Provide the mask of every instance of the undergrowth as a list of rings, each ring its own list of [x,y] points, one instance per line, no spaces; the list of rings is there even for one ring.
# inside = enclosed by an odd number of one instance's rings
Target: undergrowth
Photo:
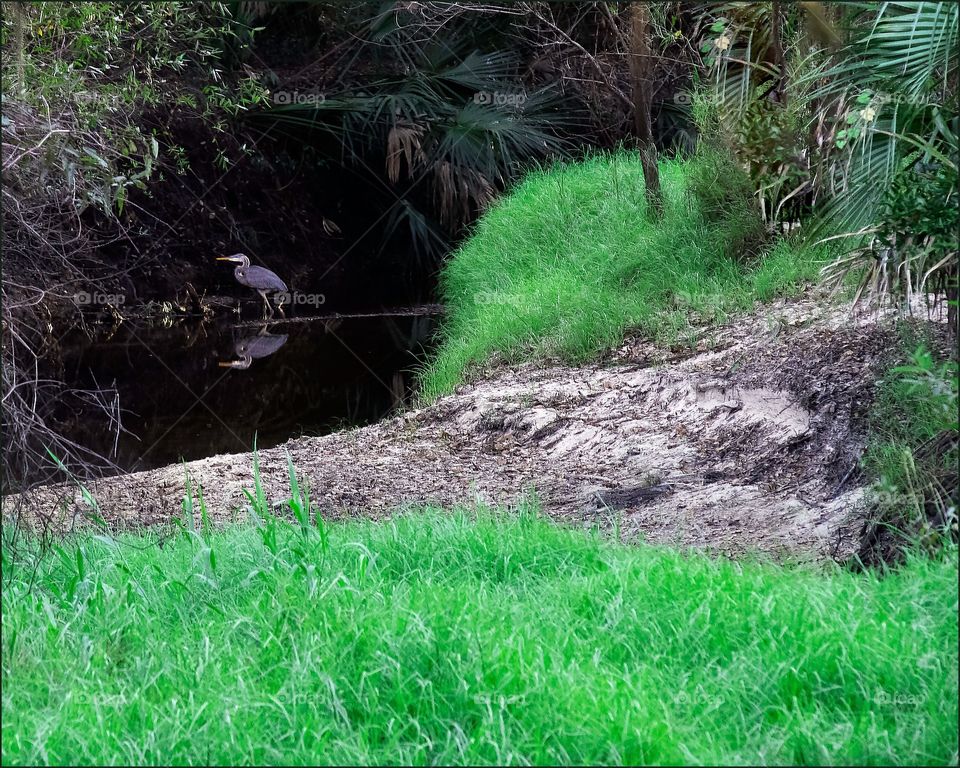
[[[665,212],[661,221],[652,221],[647,214],[641,163],[636,153],[620,152],[531,174],[480,219],[473,234],[450,259],[441,276],[442,295],[448,310],[438,353],[421,374],[422,395],[426,401],[447,392],[495,353],[510,361],[548,355],[579,362],[619,342],[627,329],[636,329],[667,345],[692,335],[696,328],[754,307],[754,303],[797,292],[829,259],[825,251],[806,249],[789,240],[766,242],[747,185],[737,184],[737,168],[716,153],[660,163]]]
[[[872,529],[865,541],[867,559],[897,560],[906,546],[939,547],[944,538],[957,540],[958,478],[958,368],[956,359],[939,359],[921,344],[880,381],[869,424],[869,439],[864,453],[863,466],[873,483],[868,494],[872,510]],[[904,343],[917,342],[911,338]]]

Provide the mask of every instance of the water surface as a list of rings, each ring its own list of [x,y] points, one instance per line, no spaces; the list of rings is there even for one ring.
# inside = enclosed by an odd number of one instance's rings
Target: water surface
[[[412,395],[414,369],[425,357],[436,317],[422,314],[331,318],[272,323],[189,321],[166,328],[126,322],[116,329],[100,329],[91,336],[76,330],[63,339],[65,381],[75,388],[104,391],[100,398],[120,413],[121,430],[92,402],[89,413],[59,413],[60,428],[66,436],[108,458],[119,469],[133,471],[224,453],[250,451],[256,437],[259,447],[271,447],[296,436],[322,434],[345,426],[365,424],[382,418],[404,405]]]

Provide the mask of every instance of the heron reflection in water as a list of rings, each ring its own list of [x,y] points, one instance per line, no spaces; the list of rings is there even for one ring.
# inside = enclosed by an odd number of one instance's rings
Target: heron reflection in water
[[[229,361],[219,361],[218,366],[243,370],[250,367],[253,360],[263,358],[273,354],[285,344],[288,338],[288,334],[271,334],[267,332],[267,326],[264,326],[258,334],[245,337],[237,341],[234,346],[235,356],[240,359]]]

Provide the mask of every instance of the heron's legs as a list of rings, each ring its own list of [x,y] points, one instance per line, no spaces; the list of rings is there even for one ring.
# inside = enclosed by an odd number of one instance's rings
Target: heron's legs
[[[264,318],[270,317],[272,318],[274,313],[273,308],[268,299],[266,291],[260,290],[258,292],[261,296],[264,303]]]

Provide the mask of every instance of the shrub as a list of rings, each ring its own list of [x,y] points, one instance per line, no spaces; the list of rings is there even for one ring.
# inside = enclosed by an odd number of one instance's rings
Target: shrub
[[[688,188],[696,200],[700,211],[704,218],[721,229],[726,246],[725,253],[730,258],[746,260],[757,255],[767,237],[767,231],[764,225],[752,182],[748,174],[729,151],[714,142],[703,141],[698,148],[695,161],[689,164],[687,176]]]
[[[873,515],[860,557],[867,562],[901,560],[906,546],[914,543],[927,548],[940,546],[945,538],[957,539],[958,479],[958,369],[956,360],[937,360],[921,345],[912,355],[908,363],[893,368],[880,384],[871,419],[869,440],[862,464],[874,483],[868,495]]]

